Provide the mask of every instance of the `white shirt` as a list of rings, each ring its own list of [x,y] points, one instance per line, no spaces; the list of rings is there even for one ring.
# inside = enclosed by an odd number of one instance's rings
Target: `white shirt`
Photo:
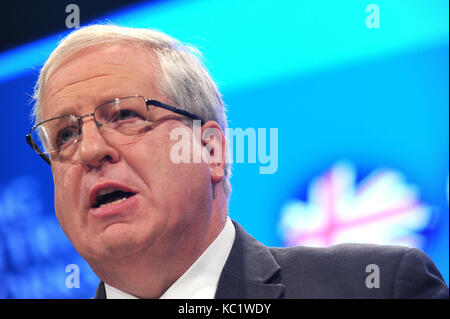
[[[235,228],[228,216],[225,226],[216,238],[202,254],[190,267],[185,273],[172,284],[159,299],[213,299],[215,295],[220,275],[231,250],[235,237]],[[139,298],[115,288],[105,283],[106,299],[137,299]]]

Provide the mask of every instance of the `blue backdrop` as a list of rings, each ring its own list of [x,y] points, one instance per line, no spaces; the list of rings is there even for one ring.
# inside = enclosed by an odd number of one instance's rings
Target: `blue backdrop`
[[[377,1],[375,9],[369,1],[273,1],[254,1],[170,1],[149,5],[144,4],[101,17],[96,22],[108,20],[125,26],[157,28],[183,41],[197,46],[204,54],[205,62],[223,95],[228,108],[229,127],[255,130],[258,141],[266,128],[266,153],[277,159],[277,170],[272,174],[260,174],[260,168],[268,165],[257,155],[255,163],[234,163],[229,214],[262,243],[273,246],[300,244],[326,245],[346,241],[403,244],[422,248],[433,260],[449,283],[449,221],[448,186],[449,163],[448,26],[448,1]],[[32,125],[30,98],[40,67],[63,34],[58,34],[0,54],[0,94],[2,106],[0,145],[2,151],[0,179],[0,298],[87,298],[93,296],[98,279],[74,249],[57,224],[53,207],[53,183],[50,169],[25,143],[25,135]],[[79,266],[80,284],[73,286],[73,272],[68,265]],[[332,197],[336,200],[331,211],[321,205]],[[268,143],[276,131],[275,145]],[[67,13],[61,12],[61,19],[65,20]]]

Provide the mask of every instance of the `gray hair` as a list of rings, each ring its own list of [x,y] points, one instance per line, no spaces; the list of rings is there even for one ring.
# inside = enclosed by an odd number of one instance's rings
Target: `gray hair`
[[[194,47],[183,44],[179,41],[161,32],[154,30],[122,27],[114,25],[91,25],[76,30],[64,38],[48,58],[40,72],[38,80],[35,86],[33,95],[34,105],[32,114],[36,123],[42,122],[42,101],[44,87],[52,74],[69,56],[85,48],[98,45],[111,45],[119,43],[125,43],[138,45],[155,53],[160,64],[163,77],[160,83],[163,93],[174,102],[176,106],[195,114],[206,121],[212,120],[217,122],[225,134],[227,127],[227,120],[225,112],[225,106],[217,87],[202,62],[200,52]],[[223,183],[225,195],[228,199],[232,190],[229,180],[231,176],[231,169],[230,164],[226,160],[224,183]]]

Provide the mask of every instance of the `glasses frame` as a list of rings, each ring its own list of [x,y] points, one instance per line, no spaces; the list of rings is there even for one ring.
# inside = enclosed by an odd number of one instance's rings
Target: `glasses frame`
[[[32,131],[38,126],[46,122],[56,119],[65,117],[72,116],[76,118],[79,124],[79,131],[78,135],[80,136],[82,132],[82,121],[84,118],[92,116],[99,129],[103,125],[99,122],[98,122],[95,116],[95,112],[100,108],[107,104],[114,102],[120,101],[122,99],[137,97],[143,98],[145,102],[147,108],[147,112],[149,112],[149,107],[150,105],[165,109],[181,115],[185,116],[194,120],[200,120],[202,125],[205,123],[203,119],[194,114],[182,109],[163,103],[157,100],[152,99],[148,99],[143,96],[139,95],[132,95],[113,99],[106,102],[96,107],[95,107],[94,111],[88,114],[80,116],[72,115],[64,115],[49,119],[36,124],[31,128],[29,133],[26,136],[26,142],[47,164],[51,166],[51,161],[49,157],[44,153],[40,149],[38,145],[33,141],[32,136]],[[74,143],[78,142],[76,139]]]

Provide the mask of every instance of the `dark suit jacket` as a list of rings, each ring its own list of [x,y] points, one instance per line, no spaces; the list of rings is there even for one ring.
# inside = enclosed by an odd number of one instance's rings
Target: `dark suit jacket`
[[[429,257],[417,249],[404,247],[361,244],[345,244],[324,248],[301,247],[283,248],[270,248],[263,245],[251,236],[235,221],[236,237],[231,251],[220,277],[215,298],[228,298],[232,299],[251,298],[257,299],[292,298],[360,298],[368,299],[391,298],[449,298],[449,289],[438,270]],[[94,298],[106,298],[104,286],[101,281]],[[372,286],[376,281],[371,279],[378,274],[372,268],[366,269],[367,265],[376,265],[379,272],[378,288]]]

